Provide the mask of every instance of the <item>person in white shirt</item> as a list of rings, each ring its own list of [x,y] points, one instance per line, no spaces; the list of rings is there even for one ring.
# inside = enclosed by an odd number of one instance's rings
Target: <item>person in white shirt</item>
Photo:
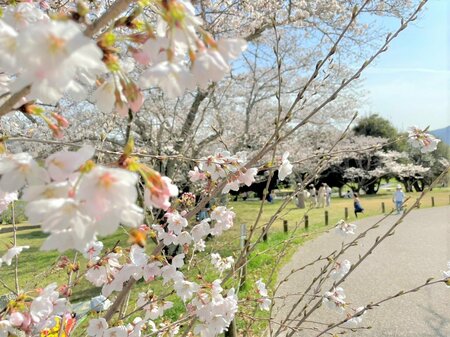
[[[401,184],[400,186],[398,183],[396,191],[394,193],[393,197],[393,201],[395,205],[397,212],[397,214],[400,214],[402,211],[403,203],[405,198],[405,194],[402,190]]]

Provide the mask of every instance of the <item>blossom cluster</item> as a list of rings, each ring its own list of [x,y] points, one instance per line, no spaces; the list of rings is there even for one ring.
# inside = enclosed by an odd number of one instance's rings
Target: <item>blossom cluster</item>
[[[355,234],[354,230],[358,227],[354,224],[348,223],[344,220],[341,219],[341,220],[337,223],[335,228],[337,233],[344,236],[351,235]]]
[[[70,317],[70,311],[69,304],[66,298],[60,297],[60,293],[55,282],[45,288],[38,290],[36,294],[28,295],[20,294],[10,301],[5,313],[2,314],[3,318],[0,322],[0,336],[16,335],[21,332],[31,336],[37,334],[41,331],[50,330],[55,324],[55,320],[59,320],[63,317]]]
[[[233,257],[230,256],[225,258],[222,258],[219,253],[212,253],[211,256],[211,262],[216,269],[221,273],[232,268],[234,261]]]
[[[61,128],[68,124],[63,117],[53,113],[57,123],[50,122],[41,108],[29,107],[31,101],[55,105],[64,95],[79,101],[86,99],[94,88],[91,98],[99,110],[107,113],[115,109],[121,116],[128,116],[129,111],[137,113],[146,99],[141,90],[158,85],[171,99],[180,96],[187,90],[191,90],[198,86],[204,89],[212,82],[221,80],[230,70],[230,62],[237,58],[247,47],[246,41],[238,38],[224,38],[217,41],[202,28],[203,20],[196,15],[194,6],[187,0],[173,0],[164,2],[138,3],[131,15],[117,20],[114,27],[128,26],[129,32],[111,30],[94,40],[85,29],[89,10],[79,3],[77,10],[50,16],[47,9],[34,2],[22,2],[6,7],[0,22],[0,43],[4,47],[0,56],[1,92],[15,93],[29,87],[31,92],[15,106],[24,112],[41,116],[58,137],[62,137]],[[152,19],[142,13],[147,5],[157,17]],[[134,81],[135,73],[139,74],[139,81]],[[81,19],[76,20],[70,13]]]
[[[192,182],[207,181],[214,183],[221,179],[227,178],[227,183],[222,190],[223,194],[229,193],[230,190],[239,191],[240,186],[243,184],[249,186],[253,183],[258,172],[258,168],[246,168],[245,165],[247,157],[246,152],[240,152],[232,156],[229,151],[219,149],[214,154],[207,157],[201,158],[198,166],[195,166],[193,170],[189,171],[189,177]],[[293,166],[288,159],[289,153],[285,152],[279,162],[278,168],[279,172],[278,177],[282,181],[289,175],[292,173]]]
[[[209,180],[210,182],[215,183],[221,179],[227,178],[227,183],[221,193],[226,194],[231,190],[238,191],[241,184],[249,186],[255,181],[255,177],[258,171],[258,168],[245,168],[246,156],[245,152],[240,152],[235,155],[231,155],[229,151],[219,149],[212,155],[200,159],[199,166],[194,167],[189,173],[190,180],[193,182]]]
[[[12,202],[18,199],[18,196],[16,192],[9,193],[1,192],[0,193],[0,213],[4,212]]]
[[[346,260],[342,260],[344,261],[338,262],[336,261],[330,273],[330,276],[336,280],[340,280],[343,277],[350,271],[351,265],[350,261]]]
[[[258,306],[259,304],[260,309],[267,311],[269,312],[272,301],[268,297],[268,292],[266,286],[264,282],[263,283],[261,278],[256,283],[257,292],[259,296],[257,300]]]
[[[57,249],[61,251],[73,248],[82,251],[88,243],[95,239],[98,235],[103,236],[111,234],[116,231],[120,224],[132,227],[138,227],[143,221],[143,209],[136,205],[137,195],[136,185],[138,181],[138,176],[135,172],[115,167],[107,167],[100,165],[94,165],[90,160],[94,154],[94,148],[90,146],[85,146],[75,152],[63,150],[50,155],[45,161],[44,167],[40,166],[28,153],[8,154],[0,156],[0,189],[4,192],[12,192],[21,189],[25,186],[22,199],[27,202],[25,211],[30,223],[41,226],[43,231],[50,234],[44,243],[42,249]],[[154,174],[145,191],[145,202],[148,208],[155,206],[167,209],[170,205],[169,198],[178,192],[176,186],[171,184],[170,179]]]
[[[408,135],[408,140],[411,145],[416,148],[420,149],[422,153],[432,152],[435,151],[440,140],[436,138],[432,135],[421,129],[414,126],[409,128]]]
[[[147,283],[161,277],[164,284],[172,283],[177,296],[190,308],[189,312],[197,317],[199,324],[196,325],[195,330],[200,336],[216,336],[227,329],[237,310],[237,297],[231,288],[225,296],[220,280],[216,280],[211,283],[203,280],[204,284],[188,281],[180,270],[184,264],[185,254],[178,254],[169,261],[154,260],[147,255],[144,248],[133,245],[126,263],[122,264],[123,257],[121,253],[109,253],[100,258],[96,253],[91,255],[96,263],[90,267],[85,277],[96,286],[102,286],[102,293],[105,299],[114,291],[120,291],[123,287],[124,283],[131,278],[138,280],[142,277]],[[138,294],[137,305],[145,313],[144,318],[135,319],[131,325],[110,328],[104,319],[94,319],[90,321],[88,331],[89,336],[108,336],[114,331],[125,337],[131,333],[140,331],[145,326],[150,326],[153,332],[162,331],[168,335],[175,334],[180,327],[176,325],[170,327],[157,326],[154,321],[163,316],[165,310],[170,309],[174,303],[163,299],[159,299],[155,294],[142,292]],[[86,252],[92,252],[91,247],[100,245],[97,243],[93,243],[87,247]]]

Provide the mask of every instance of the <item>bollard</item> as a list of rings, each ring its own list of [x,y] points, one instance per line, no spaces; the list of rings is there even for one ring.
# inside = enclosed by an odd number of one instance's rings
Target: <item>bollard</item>
[[[325,210],[325,226],[328,226],[329,224],[329,215],[327,210]]]
[[[345,207],[345,220],[348,220],[348,209],[349,208]]]
[[[420,204],[419,199],[416,199],[417,204],[417,208],[420,208]]]
[[[384,215],[385,211],[385,203],[383,202],[381,204],[382,212]]]
[[[283,220],[283,227],[284,233],[288,233],[288,220]]]
[[[432,207],[435,207],[435,200],[433,195],[431,198],[431,201]]]
[[[310,216],[306,215],[304,216],[305,228],[307,231],[309,227],[309,217]]]
[[[247,259],[246,254],[248,251],[248,246],[245,253],[244,253],[245,255],[242,260],[242,264],[240,266],[241,270],[239,278],[239,285],[240,283],[239,287],[241,288],[245,286],[247,273]],[[244,244],[244,248],[247,244],[247,239],[245,239]]]

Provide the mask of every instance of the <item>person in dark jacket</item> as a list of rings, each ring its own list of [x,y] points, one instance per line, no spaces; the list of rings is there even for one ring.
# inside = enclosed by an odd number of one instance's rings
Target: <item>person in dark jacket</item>
[[[359,198],[357,193],[354,193],[353,198],[354,196],[354,211],[356,219],[358,217],[358,213],[362,213],[364,212],[364,208],[362,208]]]

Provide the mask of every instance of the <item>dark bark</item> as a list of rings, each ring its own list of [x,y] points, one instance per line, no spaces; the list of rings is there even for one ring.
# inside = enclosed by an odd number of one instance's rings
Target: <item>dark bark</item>
[[[198,112],[201,104],[208,95],[210,91],[204,92],[199,90],[196,95],[188,114],[184,122],[180,133],[174,147],[175,152],[177,153],[181,152],[186,141],[191,132],[191,130]],[[176,160],[168,160],[166,167],[165,174],[170,177],[172,176],[175,170],[175,166]]]

